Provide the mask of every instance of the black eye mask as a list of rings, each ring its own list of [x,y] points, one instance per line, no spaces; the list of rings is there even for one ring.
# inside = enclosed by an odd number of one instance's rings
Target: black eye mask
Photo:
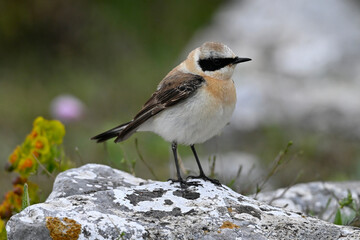
[[[200,66],[203,71],[215,71],[220,69],[235,62],[236,60],[236,58],[210,58],[206,59],[200,59],[198,62]]]

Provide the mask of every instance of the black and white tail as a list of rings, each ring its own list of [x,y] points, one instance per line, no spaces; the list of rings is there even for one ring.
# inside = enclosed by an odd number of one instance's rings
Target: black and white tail
[[[127,122],[127,123],[122,124],[116,127],[104,132],[91,138],[91,140],[96,140],[97,143],[100,143],[112,138],[118,137],[121,133],[131,122]]]

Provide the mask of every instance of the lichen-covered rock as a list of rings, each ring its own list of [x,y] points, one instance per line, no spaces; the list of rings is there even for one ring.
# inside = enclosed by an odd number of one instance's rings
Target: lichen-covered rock
[[[69,170],[60,174],[55,181],[54,190],[45,203],[33,205],[11,218],[6,227],[9,239],[52,239],[75,239],[360,239],[360,229],[334,225],[318,219],[306,216],[299,212],[294,212],[271,206],[241,195],[224,186],[220,187],[201,180],[192,180],[193,185],[185,189],[180,188],[179,183],[146,181],[106,166],[94,164],[89,164],[79,168]]]
[[[348,197],[349,191],[354,202],[358,204],[360,203],[360,182],[356,181],[352,182],[342,182],[338,183],[332,182],[315,182],[295,185],[289,188],[279,189],[274,191],[261,193],[256,196],[256,199],[277,207],[286,208],[287,210],[298,211],[305,213],[314,215],[326,221],[334,222],[335,214],[339,206],[339,201]],[[349,216],[354,213],[353,211],[348,208],[343,208],[341,211],[343,216]]]

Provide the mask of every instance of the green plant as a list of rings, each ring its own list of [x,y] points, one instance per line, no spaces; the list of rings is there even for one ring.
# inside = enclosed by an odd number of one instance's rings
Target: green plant
[[[6,240],[7,238],[7,236],[5,228],[5,223],[0,217],[0,240]]]
[[[34,183],[28,180],[29,176],[38,172],[39,167],[43,170],[41,173],[45,173],[51,176],[51,173],[55,171],[62,171],[71,167],[71,162],[65,158],[62,146],[63,138],[65,134],[65,129],[63,124],[56,120],[45,120],[42,116],[35,119],[31,133],[26,137],[24,142],[19,147],[18,145],[9,157],[6,168],[9,171],[16,171],[19,175],[13,182],[13,189],[9,191],[5,194],[3,202],[0,205],[0,234],[5,231],[4,229],[5,223],[13,214],[19,212],[31,204],[29,202],[35,203],[39,202],[38,186]]]
[[[153,176],[155,180],[159,180],[159,179],[155,173],[153,169],[145,160],[143,156],[140,151],[138,143],[138,139],[136,137],[135,140],[135,145],[136,151],[140,160],[141,160]]]
[[[241,177],[240,176],[242,171],[242,165],[240,165],[237,172],[236,176],[227,184],[228,187],[233,188],[234,185],[237,179]]]
[[[256,185],[255,199],[257,195],[263,189],[264,185],[268,182],[270,178],[278,172],[279,168],[287,162],[289,161],[289,159],[285,157],[293,143],[292,141],[289,141],[285,149],[280,151],[273,163],[273,165],[268,173],[262,182]]]
[[[210,168],[210,175],[209,173],[210,178],[215,178],[216,173],[215,175],[216,158],[216,155],[215,155],[211,158],[210,156],[208,159],[209,164]]]
[[[31,133],[27,136],[23,144],[17,147],[10,156],[9,159],[7,169],[9,171],[17,171],[22,177],[26,177],[37,172],[39,165],[42,165],[47,172],[52,173],[55,169],[61,171],[69,167],[69,162],[65,162],[65,159],[61,159],[63,149],[61,145],[65,134],[65,130],[64,126],[60,121],[54,120],[49,121],[41,117],[35,119]]]
[[[23,211],[26,207],[30,206],[30,201],[28,187],[27,183],[25,183],[23,189],[24,189],[23,192],[22,205],[22,209]]]
[[[348,196],[338,201],[338,206],[334,220],[334,224],[341,225],[349,225],[353,226],[360,227],[360,206],[359,202],[355,201],[352,196],[352,195],[349,189],[348,192]],[[350,214],[344,214],[341,210],[345,208],[350,209]]]

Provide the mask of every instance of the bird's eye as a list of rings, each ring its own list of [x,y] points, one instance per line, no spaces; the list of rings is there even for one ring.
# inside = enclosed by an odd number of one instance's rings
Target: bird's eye
[[[216,65],[220,65],[220,60],[216,58],[214,60],[213,58],[213,63]]]

